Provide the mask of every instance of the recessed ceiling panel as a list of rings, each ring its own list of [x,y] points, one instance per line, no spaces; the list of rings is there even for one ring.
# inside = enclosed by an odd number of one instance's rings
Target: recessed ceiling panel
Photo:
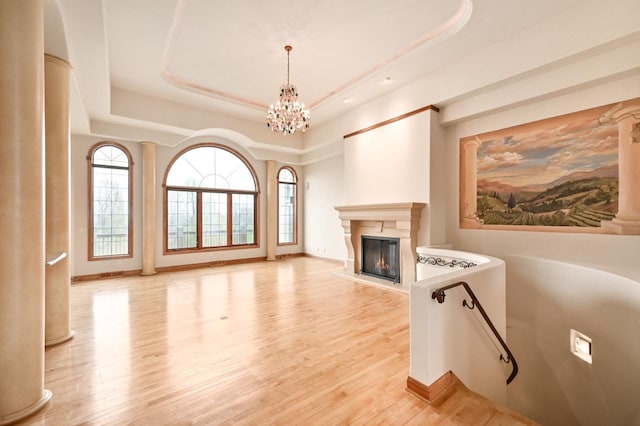
[[[363,0],[299,1],[295,2],[279,0],[264,2],[245,0],[229,2],[205,0],[184,0],[178,2],[171,31],[168,37],[162,72],[167,80],[184,89],[198,91],[217,97],[261,108],[277,100],[278,89],[287,79],[287,57],[283,46],[292,44],[290,75],[291,83],[297,86],[302,100],[312,107],[341,92],[401,57],[426,48],[432,39],[449,35],[465,23],[472,4],[467,0],[450,1],[432,0],[400,0],[395,2]]]
[[[285,44],[291,44],[291,82],[298,87],[300,98],[311,111],[314,126],[419,79],[432,78],[435,86],[420,96],[424,103],[440,103],[464,89],[443,85],[442,73],[457,69],[467,73],[470,81],[475,79],[477,68],[467,68],[467,61],[532,30],[546,31],[550,18],[580,4],[581,0],[537,0],[533,3],[508,0],[400,0],[395,2],[375,0],[272,1],[250,0],[90,0],[59,0],[68,19],[73,18],[77,28],[87,27],[73,40],[75,47],[74,70],[90,88],[98,81],[109,81],[111,87],[226,115],[264,123],[266,105],[277,101],[280,86],[287,81]],[[541,51],[522,51],[522,57],[509,57],[496,61],[493,55],[487,55],[485,67],[496,71],[496,78],[505,78],[504,68],[534,54],[541,55]],[[83,101],[89,107],[109,111],[108,96],[99,97],[88,91]],[[106,79],[92,70],[102,63],[107,64]],[[96,43],[103,31],[106,36],[104,46]],[[392,77],[392,84],[380,84],[388,76]]]

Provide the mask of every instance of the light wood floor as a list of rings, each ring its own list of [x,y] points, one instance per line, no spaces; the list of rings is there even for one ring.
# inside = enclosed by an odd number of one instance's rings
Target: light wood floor
[[[292,258],[274,262],[265,262],[83,283],[72,286],[72,329],[77,333],[72,341],[46,350],[45,387],[54,393],[50,404],[22,424],[74,425],[81,424],[257,424],[530,424],[525,420],[461,389],[448,392],[437,407],[429,405],[405,391],[409,364],[408,295],[367,285],[331,274],[341,267],[337,263],[311,258]]]

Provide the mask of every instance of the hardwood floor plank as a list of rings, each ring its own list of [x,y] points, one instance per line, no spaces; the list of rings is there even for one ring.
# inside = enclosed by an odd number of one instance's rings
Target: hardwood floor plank
[[[336,262],[299,257],[284,260],[164,273],[145,277],[125,277],[74,284],[71,290],[71,324],[77,336],[67,343],[46,349],[45,387],[53,391],[53,399],[43,410],[21,423],[33,425],[214,424],[313,424],[322,425],[345,424],[478,424],[532,424],[473,398],[465,389],[447,396],[436,408],[404,391],[409,367],[409,296],[331,274],[342,267]]]

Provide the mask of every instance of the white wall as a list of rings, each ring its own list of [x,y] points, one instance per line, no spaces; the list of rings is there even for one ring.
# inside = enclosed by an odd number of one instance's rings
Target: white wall
[[[421,227],[418,236],[418,245],[443,244],[446,238],[445,187],[439,177],[444,171],[445,146],[443,129],[437,124],[438,112],[429,110],[344,140],[344,154],[306,165],[305,200],[305,252],[312,255],[342,260],[346,259],[346,249],[343,236],[344,232],[334,206],[402,202],[423,202],[428,204],[422,213]]]
[[[427,207],[423,210],[417,245],[427,245],[444,243],[444,198],[441,192],[437,192],[438,197],[432,200],[431,195],[432,178],[437,178],[432,172],[432,149],[436,158],[443,158],[444,146],[440,128],[437,122],[437,113],[430,110],[425,111],[364,133],[345,139],[344,143],[345,205],[376,204],[402,202],[418,202],[427,203]],[[432,237],[431,228],[436,224],[437,230]]]
[[[640,79],[637,74],[630,77],[624,77],[602,84],[573,91],[554,97],[514,107],[507,111],[490,114],[483,117],[465,121],[447,128],[446,173],[443,179],[448,189],[447,206],[448,217],[447,230],[448,237],[456,249],[487,254],[498,257],[515,254],[545,257],[598,268],[625,275],[640,281],[640,270],[637,266],[637,260],[640,256],[640,236],[578,234],[571,234],[551,232],[500,231],[484,230],[460,229],[458,216],[459,198],[459,140],[464,137],[480,133],[504,128],[559,115],[582,110],[640,96]]]
[[[434,111],[430,111],[430,154],[428,170],[429,176],[429,203],[426,214],[423,213],[421,224],[421,229],[429,229],[428,239],[423,242],[419,241],[419,245],[429,244],[433,246],[447,244],[446,224],[449,219],[446,204],[447,192],[448,188],[443,178],[447,173],[445,128],[439,125],[440,114]]]
[[[255,159],[236,143],[219,137],[204,136],[191,139],[175,147],[157,146],[156,172],[156,266],[160,267],[192,264],[223,260],[265,257],[266,253],[266,162]],[[259,206],[260,239],[258,247],[254,248],[212,251],[208,252],[163,254],[163,239],[164,231],[163,214],[164,190],[162,186],[168,164],[180,151],[192,145],[205,142],[214,142],[223,144],[241,153],[249,162],[255,170],[260,185]],[[107,272],[140,270],[142,265],[142,151],[140,143],[110,139],[125,146],[130,152],[134,161],[133,174],[134,178],[133,197],[133,225],[134,253],[133,258],[96,260],[88,261],[88,206],[87,155],[91,146],[106,139],[96,137],[72,136],[71,168],[72,178],[72,239],[73,243],[71,256],[73,277]],[[298,244],[275,248],[277,255],[303,252],[304,242],[304,169],[299,166],[290,166],[295,170],[299,178],[298,211]],[[286,164],[276,163],[277,170]]]
[[[345,178],[345,201],[347,205],[405,202],[429,202],[429,175],[428,171],[429,157],[429,132],[430,116],[427,111],[412,116],[358,135],[345,139],[344,144]]]
[[[520,365],[520,375],[508,388],[508,406],[546,425],[640,425],[640,407],[637,403],[640,377],[640,283],[617,275],[564,262],[516,256],[506,258],[509,265],[508,281],[510,286],[507,298],[509,344]],[[592,365],[570,353],[569,338],[571,328],[592,338]]]
[[[303,184],[305,193],[304,202],[304,214],[305,222],[304,231],[305,239],[304,252],[311,255],[344,261],[347,253],[343,236],[344,232],[337,212],[333,207],[344,205],[344,162],[342,154],[311,164],[304,167],[305,178]]]
[[[290,254],[295,254],[304,253],[305,243],[305,215],[304,202],[306,194],[305,187],[305,172],[304,167],[278,162],[276,162],[276,173],[284,166],[294,169],[298,180],[297,179],[296,191],[297,189],[296,214],[297,240],[296,244],[276,246],[276,256]],[[266,186],[264,189],[266,194]],[[266,180],[264,184],[266,185]],[[264,207],[266,210],[266,205]],[[264,225],[266,228],[266,223]]]
[[[507,340],[520,364],[521,372],[508,389],[511,407],[545,424],[637,424],[640,418],[632,396],[637,394],[640,324],[640,267],[640,236],[460,229],[458,223],[459,189],[459,140],[467,136],[508,127],[640,96],[640,79],[637,73],[631,76],[626,75],[544,99],[534,100],[503,111],[460,122],[446,129],[446,173],[443,178],[447,186],[447,234],[455,249],[491,255],[505,260],[507,269]],[[590,367],[569,353],[569,327],[594,337],[594,363]],[[483,96],[492,97],[488,90]]]
[[[75,276],[117,271],[141,269],[141,255],[142,185],[142,150],[140,144],[117,140],[86,136],[78,136],[74,135],[71,139],[71,239],[71,275]],[[134,181],[133,196],[133,258],[88,260],[88,208],[89,204],[88,195],[88,167],[87,158],[90,148],[95,144],[104,141],[118,142],[128,149],[134,164],[132,169]]]
[[[506,331],[505,292],[505,266],[503,260],[487,258],[485,263],[466,269],[453,269],[448,266],[442,267],[448,270],[443,274],[433,276],[428,265],[418,265],[417,277],[419,281],[411,286],[410,295],[410,376],[425,385],[431,385],[450,370],[471,390],[500,403],[506,404],[506,379],[511,373],[513,364],[505,364],[500,359],[500,354],[507,355],[493,335],[477,309],[471,310],[462,306],[462,301],[472,302],[470,296],[460,287],[447,290],[444,304],[440,304],[431,297],[433,290],[462,281],[466,281],[503,339]],[[442,257],[451,256],[457,259],[474,260],[465,256],[465,253],[446,250],[426,249],[421,251],[421,255]]]
[[[204,136],[192,139],[184,142],[173,148],[157,146],[156,205],[156,266],[161,267],[201,263],[217,260],[229,260],[234,259],[262,257],[266,256],[266,163],[262,161],[255,161],[239,146],[227,140],[220,138],[213,138]],[[162,186],[165,178],[167,168],[172,159],[181,151],[193,145],[206,142],[215,142],[228,146],[240,153],[249,161],[255,172],[260,186],[259,203],[259,220],[260,226],[259,239],[260,247],[242,249],[192,253],[178,253],[164,254],[162,236],[164,235],[163,210],[164,190]]]

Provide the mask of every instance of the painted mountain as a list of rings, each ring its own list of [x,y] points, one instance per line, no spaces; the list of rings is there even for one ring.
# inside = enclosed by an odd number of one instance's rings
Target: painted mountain
[[[543,184],[523,186],[517,186],[496,182],[492,182],[484,180],[478,180],[477,185],[478,195],[482,194],[495,193],[504,198],[514,194],[517,200],[523,200],[534,197],[543,192],[568,182],[604,178],[618,178],[618,165],[606,166],[588,172],[576,172],[557,179],[547,184]]]

